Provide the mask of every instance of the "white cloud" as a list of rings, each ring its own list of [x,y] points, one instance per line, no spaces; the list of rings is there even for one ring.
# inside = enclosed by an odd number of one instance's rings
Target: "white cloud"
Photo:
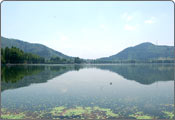
[[[132,20],[134,17],[133,15],[129,15],[128,13],[124,13],[122,16],[123,19],[128,22]]]
[[[60,35],[60,40],[65,40],[63,41],[68,40],[68,37],[64,35],[62,35],[61,37]]]
[[[133,18],[133,16],[127,16],[126,20],[129,21],[131,21]]]
[[[103,29],[105,29],[105,25],[104,24],[100,24],[100,28]]]
[[[107,32],[109,30],[109,26],[106,24],[100,24],[99,27],[100,29]]]
[[[124,27],[125,30],[131,31],[136,30],[137,27],[135,26],[126,24]]]
[[[155,17],[151,17],[150,19],[144,21],[144,23],[148,24],[152,24],[156,22],[155,19]]]
[[[69,35],[62,32],[56,32],[56,36],[55,34],[57,40],[59,40],[59,42],[64,42],[69,40],[70,36]]]
[[[123,13],[122,16],[122,18],[124,18],[129,14],[127,13]]]

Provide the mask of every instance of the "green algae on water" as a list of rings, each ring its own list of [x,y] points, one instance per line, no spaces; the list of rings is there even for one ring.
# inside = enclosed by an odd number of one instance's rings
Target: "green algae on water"
[[[86,109],[83,109],[83,107],[78,107],[70,109],[69,109],[64,112],[63,115],[64,116],[72,116],[75,115],[73,116],[85,114],[87,111]]]
[[[89,114],[94,110],[90,107],[85,107],[85,111],[86,110],[88,114]]]
[[[1,118],[4,119],[24,119],[25,118],[25,114],[21,113],[17,114],[1,114]]]
[[[139,116],[135,115],[130,115],[130,117],[133,117],[137,119],[154,119],[150,116],[146,115],[137,115]]]
[[[57,117],[61,116],[60,117],[62,116],[70,118],[72,117],[75,118],[73,117],[87,118],[92,117],[96,119],[103,119],[107,117],[107,118],[111,117],[115,117],[115,118],[119,116],[118,114],[112,112],[111,109],[96,107],[98,106],[94,107],[82,107],[78,106],[74,108],[66,108],[62,106],[58,107],[56,107],[51,110],[50,112],[52,116],[59,116]]]
[[[35,111],[34,113],[38,114],[37,118],[44,118],[45,115],[49,113],[45,111],[41,111],[37,112]]]
[[[174,113],[172,112],[167,111],[163,111],[163,113],[164,113],[166,118],[171,119],[173,119],[174,115]]]
[[[94,110],[103,111],[107,113],[105,114],[109,117],[118,117],[119,115],[112,112],[111,109],[104,108],[96,107],[98,106],[94,107]]]
[[[59,106],[61,107],[56,107],[52,109],[50,113],[53,115],[60,115],[63,111],[63,110],[67,108],[63,106]]]
[[[148,115],[144,115],[143,112],[137,112],[134,114],[129,115],[129,117],[133,117],[137,119],[153,119],[153,117]]]

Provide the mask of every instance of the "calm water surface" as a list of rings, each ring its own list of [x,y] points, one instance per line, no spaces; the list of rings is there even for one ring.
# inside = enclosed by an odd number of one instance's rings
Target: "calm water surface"
[[[9,119],[14,118],[18,119],[23,118],[39,118],[52,119],[56,118],[60,119],[67,118],[85,118],[100,119],[115,118],[150,119],[157,118],[162,119],[166,118],[168,119],[173,118],[174,104],[174,68],[172,64],[117,64],[115,65],[41,65],[9,66],[2,66],[1,69],[2,73],[1,78],[1,104],[2,118],[7,118]]]

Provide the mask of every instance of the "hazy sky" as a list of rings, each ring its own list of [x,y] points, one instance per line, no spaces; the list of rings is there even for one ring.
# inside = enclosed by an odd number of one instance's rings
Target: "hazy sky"
[[[132,2],[108,1],[102,2],[94,1],[72,2],[68,1],[56,2],[18,2],[6,1],[2,3],[1,20],[1,35],[8,38],[14,38],[33,43],[40,43],[63,53],[67,55],[73,56],[77,56],[83,58],[96,58],[113,55],[130,46],[134,46],[143,42],[151,42],[155,44],[164,45],[174,45],[174,6],[172,2],[152,2],[154,1],[148,2]]]

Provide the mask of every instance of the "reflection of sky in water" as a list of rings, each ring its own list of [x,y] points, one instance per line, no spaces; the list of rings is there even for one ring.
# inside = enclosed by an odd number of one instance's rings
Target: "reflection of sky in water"
[[[105,70],[94,68],[84,68],[77,71],[70,71],[49,80],[45,83],[36,84],[32,84],[27,87],[23,87],[15,89],[3,91],[2,96],[2,103],[1,103],[3,107],[29,109],[37,109],[37,106],[40,105],[40,107],[45,106],[50,107],[59,106],[63,105],[72,107],[77,105],[82,106],[101,106],[113,109],[117,106],[121,106],[124,105],[128,106],[130,105],[134,105],[149,109],[154,105],[154,106],[162,104],[173,104],[173,91],[174,87],[173,85],[173,81],[162,81],[147,85],[141,84],[132,80],[128,80],[116,73]],[[112,85],[109,84],[112,83]]]

